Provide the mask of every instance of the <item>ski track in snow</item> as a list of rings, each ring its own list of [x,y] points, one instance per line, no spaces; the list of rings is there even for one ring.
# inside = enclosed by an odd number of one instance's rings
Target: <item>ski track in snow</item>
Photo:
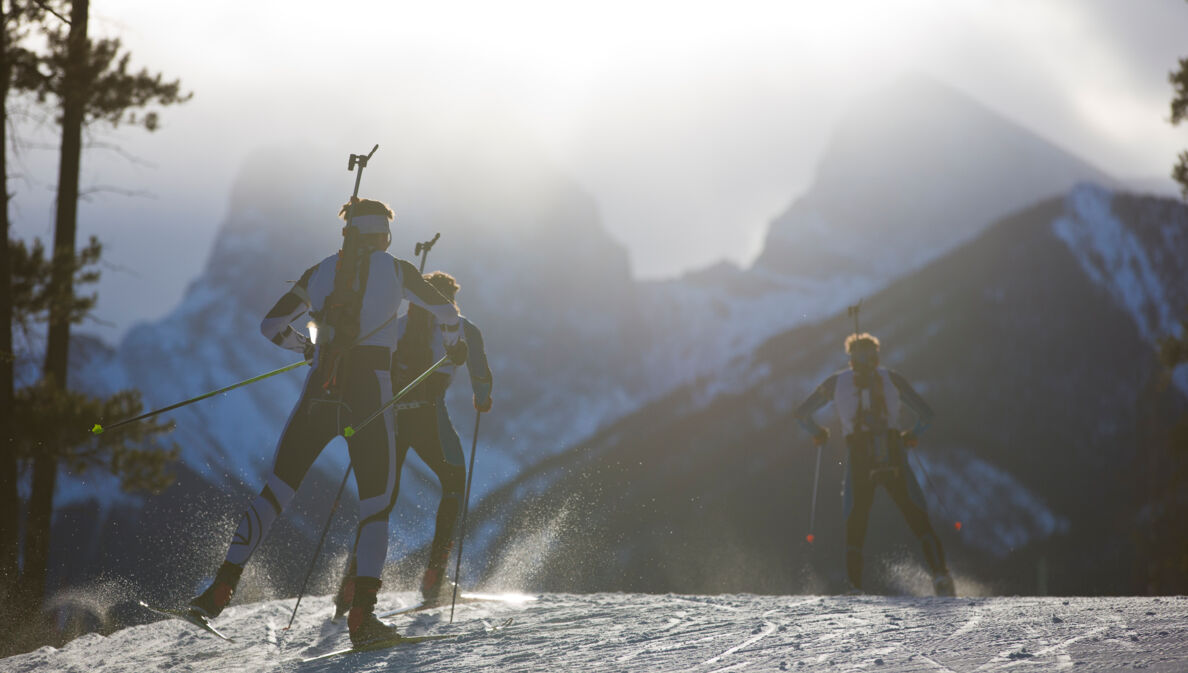
[[[106,637],[90,633],[58,649],[47,647],[0,661],[2,673],[63,672],[143,673],[147,671],[285,671],[337,673],[393,670],[423,672],[466,671],[680,671],[684,673],[724,673],[728,671],[992,671],[1188,671],[1188,597],[1150,598],[933,598],[862,596],[685,596],[626,594],[547,594],[534,601],[459,604],[453,625],[448,624],[448,607],[393,619],[405,634],[459,633],[459,639],[349,655],[303,665],[302,660],[346,646],[345,626],[327,621],[332,611],[328,597],[307,599],[290,633],[278,627],[288,621],[292,600],[233,606],[215,624],[238,641],[226,644],[178,620],[169,620],[122,629]],[[409,593],[382,594],[379,610],[405,605],[416,599]],[[483,623],[498,623],[514,618],[506,628],[487,633]]]

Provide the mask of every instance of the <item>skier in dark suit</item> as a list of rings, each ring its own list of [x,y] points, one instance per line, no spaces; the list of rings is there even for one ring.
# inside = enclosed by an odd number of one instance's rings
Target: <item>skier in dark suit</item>
[[[933,411],[900,374],[879,366],[879,340],[869,333],[850,335],[844,343],[851,367],[828,377],[795,412],[796,419],[813,437],[814,444],[821,445],[828,441],[829,431],[812,420],[814,413],[832,401],[837,409],[848,453],[844,490],[845,542],[845,562],[847,577],[852,591],[862,591],[863,548],[870,511],[876,486],[884,487],[921,543],[925,560],[933,576],[934,589],[938,595],[954,596],[954,585],[946,565],[942,546],[929,520],[922,491],[907,461],[906,449],[915,447],[934,416]],[[895,427],[902,403],[918,416],[914,428],[902,432]]]

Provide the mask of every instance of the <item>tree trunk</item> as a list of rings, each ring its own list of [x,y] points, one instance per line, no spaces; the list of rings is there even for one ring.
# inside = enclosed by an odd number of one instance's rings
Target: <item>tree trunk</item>
[[[0,203],[0,282],[0,625],[6,621],[12,590],[15,586],[19,568],[19,509],[17,460],[13,443],[14,418],[12,412],[15,388],[12,331],[13,306],[12,301],[12,271],[10,262],[7,178],[7,98],[12,75],[11,61],[4,57],[0,69]],[[0,2],[0,54],[7,55],[9,51],[7,24],[9,18]]]
[[[54,244],[54,265],[51,282],[53,292],[49,321],[44,376],[53,385],[65,390],[67,384],[68,352],[70,329],[69,304],[74,294],[71,267],[75,254],[81,149],[81,137],[87,88],[86,65],[88,58],[88,0],[73,0],[68,41],[68,54],[62,94],[62,128]],[[56,453],[67,447],[48,446],[34,460],[33,487],[26,528],[25,562],[22,581],[27,590],[31,608],[39,609],[45,597],[54,493],[58,464]]]

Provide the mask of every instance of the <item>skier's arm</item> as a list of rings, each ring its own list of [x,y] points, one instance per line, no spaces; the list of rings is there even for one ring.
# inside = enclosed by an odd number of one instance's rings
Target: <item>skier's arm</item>
[[[280,298],[261,322],[261,333],[279,347],[304,353],[310,341],[307,336],[293,329],[290,323],[312,308],[308,293],[309,281],[318,266],[314,266],[307,270],[288,292]]]
[[[917,416],[916,423],[910,431],[913,437],[917,437],[927,430],[930,426],[935,414],[930,407],[903,376],[894,371],[888,371],[890,380],[899,393],[902,402],[910,408]]]
[[[468,346],[468,358],[466,364],[472,387],[476,408],[489,408],[489,404],[493,385],[493,380],[486,354],[480,330],[466,318],[461,318],[463,336]]]
[[[794,415],[798,423],[815,438],[827,437],[828,433],[827,429],[814,422],[813,414],[833,400],[838,375],[834,374],[821,383],[814,391],[797,409]]]
[[[445,345],[452,345],[458,341],[460,334],[460,316],[457,306],[442,295],[428,282],[422,276],[415,266],[404,260],[397,259],[396,262],[404,290],[404,298],[433,314],[443,331]]]

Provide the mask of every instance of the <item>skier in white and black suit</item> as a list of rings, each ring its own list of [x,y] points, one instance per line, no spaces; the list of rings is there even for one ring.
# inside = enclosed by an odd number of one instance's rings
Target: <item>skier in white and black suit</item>
[[[411,392],[399,406],[396,442],[399,485],[399,472],[411,447],[440,480],[442,490],[435,520],[435,530],[421,586],[422,597],[426,606],[440,603],[444,595],[446,567],[455,539],[457,524],[465,492],[466,469],[461,442],[449,416],[444,395],[452,381],[457,366],[448,362],[432,374],[421,387]],[[433,314],[415,306],[410,306],[408,313],[399,318],[399,339],[392,369],[393,388],[399,390],[446,353],[441,326]],[[462,340],[467,344],[467,366],[476,412],[485,413],[491,409],[493,380],[480,330],[467,318],[461,317]],[[351,604],[355,561],[352,557],[336,598],[336,618],[345,613]],[[460,288],[455,278],[441,270],[425,275],[426,280],[444,296],[453,301]]]
[[[215,618],[228,603],[246,563],[291,499],[323,447],[347,426],[361,421],[393,396],[389,373],[397,331],[396,315],[403,299],[430,312],[440,322],[444,341],[460,361],[465,361],[465,345],[459,343],[459,314],[455,305],[430,286],[412,264],[389,255],[391,210],[382,202],[358,199],[349,215],[350,202],[338,214],[351,224],[343,228],[345,249],[308,269],[268,313],[261,324],[262,333],[279,346],[314,356],[314,366],[280,437],[266,485],[244,513],[213,583],[191,602],[191,611]],[[397,635],[394,628],[379,621],[373,612],[388,544],[388,521],[396,486],[395,414],[391,409],[347,439],[358,490],[360,516],[354,550],[358,560],[358,574],[348,623],[352,642],[357,644]],[[308,338],[289,325],[308,311],[322,330],[316,349]],[[328,327],[351,336],[341,339],[327,335]]]
[[[919,435],[927,429],[934,415],[932,410],[901,375],[878,365],[879,341],[872,334],[851,334],[844,343],[850,359],[850,368],[834,374],[824,381],[796,411],[797,421],[813,435],[813,442],[819,446],[827,442],[829,431],[813,420],[813,413],[832,401],[837,409],[848,452],[844,491],[845,541],[845,562],[848,581],[853,591],[860,591],[862,586],[863,550],[870,510],[876,486],[882,485],[900,510],[909,526],[920,542],[938,595],[954,595],[954,586],[946,565],[942,546],[929,520],[923,493],[908,464],[905,449],[917,446]],[[916,425],[910,430],[901,432],[895,427],[902,402],[917,415]]]

